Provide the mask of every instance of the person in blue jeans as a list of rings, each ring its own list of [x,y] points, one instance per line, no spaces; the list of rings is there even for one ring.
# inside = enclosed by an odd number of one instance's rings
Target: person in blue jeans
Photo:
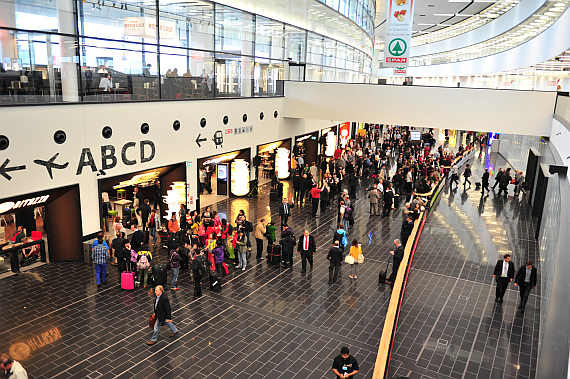
[[[106,271],[107,259],[110,258],[110,253],[108,245],[103,241],[103,238],[100,234],[98,237],[97,244],[93,246],[92,251],[92,258],[94,262],[94,267],[95,269],[97,286],[99,287],[103,284],[106,284]]]
[[[164,292],[164,289],[162,285],[155,286],[155,291],[156,299],[154,303],[154,316],[156,317],[156,321],[154,327],[154,331],[152,335],[151,340],[147,342],[147,345],[152,345],[157,342],[161,325],[166,324],[170,328],[172,333],[168,336],[172,338],[178,333],[178,329],[173,325],[172,321],[171,312],[171,308],[168,297]]]
[[[153,208],[150,215],[147,223],[149,234],[153,239],[153,244],[156,245],[157,239],[156,234],[157,228],[161,227],[160,226],[160,219],[157,214],[157,210]]]
[[[179,248],[180,248],[178,244],[174,244],[174,248],[170,254],[170,264],[172,275],[172,284],[171,289],[174,291],[180,290],[177,286],[177,281],[179,273],[181,267],[182,259],[179,253]]]

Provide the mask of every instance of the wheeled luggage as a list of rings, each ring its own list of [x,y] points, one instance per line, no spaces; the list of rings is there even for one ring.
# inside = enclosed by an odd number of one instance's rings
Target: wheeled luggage
[[[381,270],[379,274],[379,284],[384,284],[386,283],[387,275],[388,268],[390,260],[388,260],[385,270]]]
[[[400,196],[394,196],[393,199],[394,208],[399,208]]]
[[[279,201],[280,197],[277,189],[271,189],[270,194],[270,201]]]
[[[218,274],[216,271],[212,270],[211,269],[209,277],[210,281],[210,290],[213,292],[220,292],[221,290],[222,279]]]
[[[185,248],[181,246],[178,252],[182,260],[181,265],[181,269],[184,270],[188,269],[189,265],[189,253],[188,249]]]
[[[267,248],[267,260],[268,264],[279,264],[281,260],[281,246],[279,245],[268,245]]]
[[[135,277],[134,273],[129,271],[126,271],[121,273],[121,288],[124,290],[134,290],[135,284]]]
[[[166,264],[158,264],[152,268],[154,279],[153,285],[155,286],[160,285],[166,285],[167,281],[167,269]]]

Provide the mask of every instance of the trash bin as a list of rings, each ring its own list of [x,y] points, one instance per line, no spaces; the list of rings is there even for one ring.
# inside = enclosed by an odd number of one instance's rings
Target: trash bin
[[[97,239],[90,239],[92,240],[84,241],[83,243],[83,247],[84,263],[91,266],[93,265],[93,261],[91,257],[93,242]]]

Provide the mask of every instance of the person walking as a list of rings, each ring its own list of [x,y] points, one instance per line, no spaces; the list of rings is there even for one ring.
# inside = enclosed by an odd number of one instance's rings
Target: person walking
[[[338,280],[339,272],[343,257],[343,253],[342,249],[340,249],[338,240],[335,240],[333,245],[330,249],[326,259],[330,261],[329,266],[329,284],[335,283]]]
[[[302,179],[301,174],[300,172],[296,172],[293,176],[293,182],[294,198],[297,203],[300,204],[300,195]]]
[[[351,275],[349,275],[349,278],[353,279],[357,279],[358,259],[358,258],[362,253],[361,246],[358,242],[357,239],[353,239],[350,249],[349,254],[354,258],[354,262],[351,266]]]
[[[147,345],[152,345],[157,342],[161,325],[166,324],[170,328],[172,333],[168,336],[172,338],[178,333],[178,329],[174,325],[172,322],[171,309],[170,303],[168,297],[164,292],[164,289],[162,285],[155,286],[155,291],[156,299],[154,303],[154,316],[156,319],[154,327],[154,331],[152,335],[151,340],[147,342]]]
[[[4,378],[17,379],[29,379],[26,371],[20,363],[8,357],[4,357],[0,362],[0,371],[3,375]]]
[[[380,194],[377,188],[377,184],[374,184],[372,189],[370,190],[368,195],[369,199],[370,207],[370,215],[374,215],[378,216],[379,215],[378,208],[378,202],[380,198]]]
[[[287,231],[284,238],[279,242],[282,247],[282,260],[283,268],[292,268],[293,264],[293,255],[296,243],[295,239],[291,232]]]
[[[323,180],[323,184],[321,190],[321,195],[320,193],[321,198],[320,205],[321,213],[325,212],[328,206],[330,198],[330,188],[328,184],[325,180]]]
[[[454,182],[457,188],[459,185],[458,178],[458,169],[457,165],[453,165],[451,168],[451,176],[450,189],[452,189],[453,185]]]
[[[301,273],[306,273],[306,265],[308,260],[310,267],[311,271],[313,267],[313,255],[316,251],[316,245],[314,237],[310,235],[309,230],[306,229],[303,235],[299,239],[297,248],[298,252],[301,256],[302,260],[302,269]]]
[[[317,217],[317,213],[320,200],[321,190],[315,184],[310,191],[312,198],[312,217]]]
[[[177,286],[177,281],[181,267],[182,259],[180,255],[180,248],[179,244],[175,243],[174,248],[170,253],[169,262],[172,274],[172,283],[171,290],[176,291],[180,289]]]
[[[334,358],[332,366],[332,370],[336,377],[341,379],[345,379],[355,375],[359,372],[359,366],[357,360],[353,356],[349,354],[349,347],[341,347],[341,354]]]
[[[503,174],[503,172],[501,168],[499,166],[499,168],[496,175],[494,179],[495,181],[494,185],[492,187],[493,191],[494,190],[496,186],[500,183],[500,179]]]
[[[141,217],[142,222],[141,223],[143,228],[143,232],[147,230],[148,224],[149,215],[151,214],[151,209],[149,203],[149,199],[144,199],[144,201],[142,205],[137,209],[137,215],[138,213]]]
[[[517,198],[519,195],[523,184],[525,179],[522,171],[516,171],[515,180],[514,196],[515,195]]]
[[[94,264],[96,277],[97,287],[99,287],[103,284],[104,285],[107,283],[106,274],[107,259],[110,258],[110,251],[108,245],[103,240],[102,235],[99,235],[97,240],[98,244],[92,248],[92,257]]]
[[[496,281],[496,292],[495,303],[502,303],[504,295],[506,291],[508,284],[513,281],[514,277],[514,265],[509,254],[505,254],[503,260],[498,261],[495,267],[493,276]]]
[[[248,250],[245,236],[244,235],[242,230],[238,230],[238,236],[236,242],[238,254],[239,262],[237,268],[242,268],[242,270],[246,270],[247,260],[247,254]]]
[[[157,214],[157,210],[156,209],[152,209],[152,210],[147,223],[149,234],[153,239],[153,245],[156,245],[157,241],[157,233],[156,235],[157,230],[160,226],[160,218]],[[150,245],[150,240],[149,243]]]
[[[395,239],[393,244],[397,247],[395,251],[390,251],[390,254],[393,255],[393,269],[391,274],[389,278],[386,282],[387,284],[392,285],[394,282],[396,278],[399,267],[400,264],[403,259],[404,255],[404,247],[399,239]]]
[[[215,268],[216,266],[216,271],[220,278],[224,276],[224,271],[223,267],[224,259],[224,252],[221,240],[217,240],[216,243],[216,247],[212,250],[212,254],[214,258]]]
[[[151,267],[152,255],[150,251],[140,251],[137,255],[137,260],[136,264],[138,269],[138,275],[136,283],[135,282],[136,287],[139,287],[142,281],[143,288],[146,288],[147,284],[149,267]]]
[[[125,244],[125,236],[124,232],[119,231],[115,239],[113,239],[111,246],[113,248],[114,254],[117,260],[117,265],[119,273],[120,274],[126,270],[126,266],[125,259],[126,258],[130,259],[130,256],[126,257],[124,256],[123,252]]]
[[[282,227],[288,223],[288,219],[291,215],[291,208],[289,204],[288,205],[288,201],[287,197],[284,197],[282,203],[282,204],[279,209],[279,214],[281,221],[281,227]]]
[[[257,260],[262,259],[263,251],[263,239],[266,233],[266,228],[265,219],[261,219],[259,223],[257,225],[255,231],[255,235],[257,246],[257,252],[256,256]]]
[[[518,286],[520,291],[520,303],[518,308],[522,314],[524,314],[525,308],[531,289],[536,287],[537,283],[537,269],[533,265],[532,259],[526,262],[526,266],[521,266],[516,275],[514,281],[514,287]]]
[[[485,168],[485,171],[483,175],[482,176],[482,196],[484,195],[485,191],[490,192],[489,185],[489,175],[488,168]]]
[[[463,173],[464,179],[464,190],[467,183],[469,183],[469,189],[471,186],[471,182],[469,181],[469,177],[471,177],[472,173],[472,172],[468,163]]]

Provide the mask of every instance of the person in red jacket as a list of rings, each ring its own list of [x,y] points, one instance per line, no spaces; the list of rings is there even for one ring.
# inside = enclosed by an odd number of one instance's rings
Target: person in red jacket
[[[317,217],[318,205],[319,207],[321,189],[319,189],[315,184],[310,191],[310,192],[312,196],[312,217]]]

